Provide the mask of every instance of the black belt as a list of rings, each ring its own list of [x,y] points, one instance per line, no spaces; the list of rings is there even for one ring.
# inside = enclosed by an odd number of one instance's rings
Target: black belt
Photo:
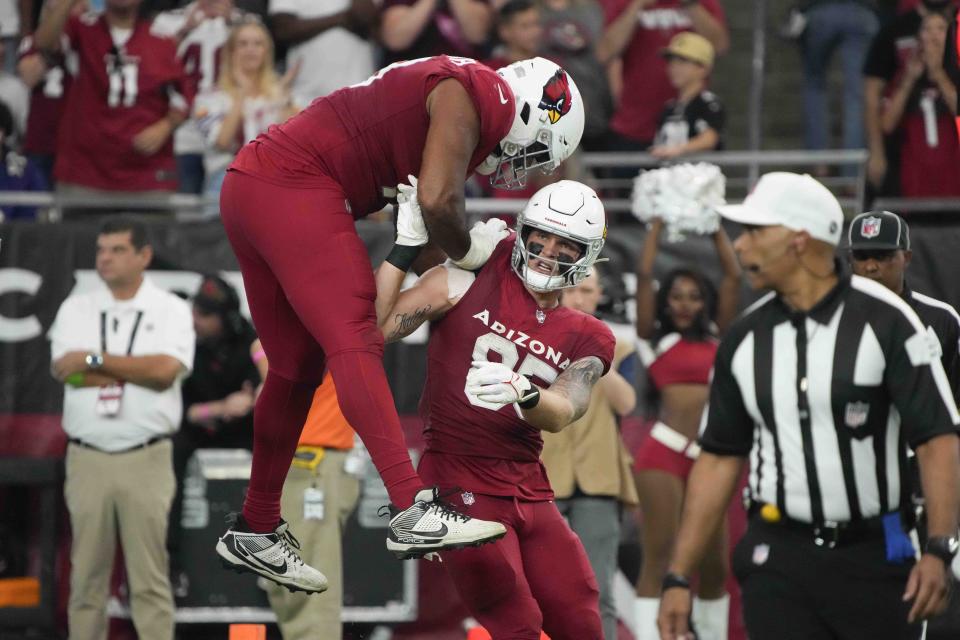
[[[781,527],[810,534],[814,543],[818,546],[832,549],[864,541],[863,540],[884,538],[883,516],[879,516],[844,522],[834,522],[828,521],[820,524],[810,523],[793,519],[781,514],[775,521],[761,516],[760,512],[763,505],[759,503],[754,503],[748,509],[748,514],[751,520],[772,527]]]
[[[113,454],[119,454],[126,453],[149,447],[157,443],[170,439],[171,436],[168,434],[153,437],[143,443],[119,450],[113,451],[108,451],[100,448],[94,445],[77,438],[68,438],[68,442],[75,445],[102,453]]]

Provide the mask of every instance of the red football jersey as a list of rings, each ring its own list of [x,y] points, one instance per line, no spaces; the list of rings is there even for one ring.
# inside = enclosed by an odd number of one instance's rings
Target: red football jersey
[[[342,186],[354,216],[360,218],[385,207],[384,190],[392,190],[409,175],[418,176],[430,120],[426,107],[427,94],[442,80],[453,77],[462,84],[474,101],[480,117],[480,138],[468,168],[468,175],[485,159],[509,131],[514,117],[515,102],[508,84],[493,71],[471,59],[440,56],[396,63],[384,68],[365,82],[342,89],[314,101],[308,108],[281,125],[272,127],[240,151],[231,168],[280,185],[308,188],[320,177],[331,177]]]
[[[657,120],[667,101],[676,96],[676,91],[670,83],[666,71],[666,62],[661,53],[675,34],[693,29],[693,22],[680,0],[657,0],[638,12],[636,29],[622,54],[623,64],[622,94],[610,124],[612,130],[639,142],[652,142],[656,132]],[[608,26],[621,15],[629,5],[629,0],[602,0]],[[725,15],[718,0],[701,0],[700,5],[721,23],[725,23]]]
[[[55,64],[49,65],[44,76],[31,92],[30,106],[23,146],[25,152],[29,154],[50,155],[55,154],[57,135],[64,103],[64,98],[70,79],[63,64],[62,56],[57,55]],[[33,37],[28,35],[20,42],[19,59],[39,53],[33,42]]]
[[[420,407],[427,450],[419,466],[423,481],[487,495],[514,496],[528,500],[550,500],[553,495],[540,455],[544,443],[539,430],[525,422],[514,405],[489,405],[466,394],[466,377],[474,360],[499,361],[532,378],[537,386],[546,387],[572,362],[588,356],[599,357],[607,371],[613,358],[615,340],[608,326],[591,316],[562,306],[544,311],[538,320],[538,306],[510,265],[514,234],[501,243],[458,304],[431,326],[426,384]]]
[[[60,131],[55,171],[57,180],[99,189],[133,191],[175,189],[176,176],[171,137],[159,151],[149,156],[138,153],[133,146],[133,138],[144,129],[163,118],[174,108],[188,113],[193,94],[188,85],[173,39],[159,37],[151,33],[149,21],[138,21],[126,43],[121,46],[116,45],[105,18],[96,13],[70,17],[64,31],[68,44],[67,57],[75,56],[76,75],[67,94],[64,110],[66,125]]]

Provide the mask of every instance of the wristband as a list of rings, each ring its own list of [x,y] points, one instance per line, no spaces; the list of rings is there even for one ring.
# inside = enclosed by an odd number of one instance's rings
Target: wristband
[[[210,407],[210,403],[205,403],[199,405],[196,410],[198,421],[206,421],[212,417],[212,411]]]
[[[421,246],[408,246],[395,244],[385,260],[402,271],[407,272],[419,255],[423,247]]]
[[[535,386],[532,386],[531,393],[524,399],[516,403],[521,409],[531,409],[537,406],[541,397],[541,393],[539,388]]]
[[[478,269],[484,265],[486,259],[483,257],[483,253],[479,246],[471,238],[471,243],[467,253],[463,257],[458,260],[451,260],[455,266],[467,271],[473,271]]]
[[[673,573],[667,573],[664,577],[662,582],[661,591],[662,592],[672,588],[681,588],[690,590],[690,583],[688,577]]]
[[[84,374],[81,372],[76,372],[66,377],[64,381],[66,384],[74,387],[78,387],[83,385],[85,378]]]

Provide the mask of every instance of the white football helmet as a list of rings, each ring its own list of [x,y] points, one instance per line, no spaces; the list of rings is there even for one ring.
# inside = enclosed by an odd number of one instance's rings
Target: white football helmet
[[[591,266],[596,262],[605,243],[606,229],[604,208],[598,196],[590,187],[571,180],[561,180],[539,190],[529,201],[517,218],[516,237],[511,260],[513,269],[525,284],[536,291],[550,291],[574,286],[589,275]],[[581,249],[578,257],[572,262],[539,257],[539,251],[534,248],[528,249],[528,238],[532,229],[556,235],[576,243]],[[530,267],[531,259],[537,258],[547,263],[555,263],[551,275]]]
[[[496,71],[510,86],[515,98],[515,116],[511,129],[495,150],[477,170],[480,174],[491,175],[490,182],[495,187],[506,189],[518,189],[525,186],[528,172],[535,168],[544,173],[550,173],[572,154],[579,145],[583,133],[585,115],[583,102],[576,84],[563,69],[551,61],[538,57],[511,64]]]

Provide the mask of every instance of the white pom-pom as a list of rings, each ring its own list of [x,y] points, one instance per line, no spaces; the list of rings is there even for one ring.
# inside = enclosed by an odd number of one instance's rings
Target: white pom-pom
[[[706,163],[691,164],[687,163],[642,172],[635,178],[632,199],[632,213],[640,220],[648,224],[655,218],[662,219],[666,229],[668,242],[679,242],[689,235],[704,235],[714,233],[719,227],[719,217],[717,207],[725,204],[725,179],[718,166]]]

